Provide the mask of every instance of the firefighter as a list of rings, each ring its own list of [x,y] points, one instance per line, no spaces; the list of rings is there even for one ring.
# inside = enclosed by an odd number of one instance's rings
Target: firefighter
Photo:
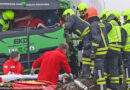
[[[119,71],[118,66],[119,68],[118,63],[121,53],[121,30],[120,25],[119,25],[115,15],[113,14],[111,13],[113,12],[109,12],[105,14],[104,15],[105,20],[106,18],[107,23],[105,23],[105,24],[107,31],[108,34],[107,34],[109,42],[108,48],[109,46],[109,48],[106,59],[107,66],[106,66],[108,71],[107,71],[109,75],[110,84],[110,88],[113,90],[118,90],[119,86]]]
[[[110,10],[106,9],[102,11],[99,18],[100,18],[101,22],[106,23],[107,19],[106,18],[106,14],[110,12]],[[108,75],[107,70],[107,66],[106,68],[107,64],[106,66],[106,61],[105,59],[104,72],[105,77],[107,80]]]
[[[13,20],[14,18],[15,13],[11,10],[8,10],[1,12],[0,18],[1,16],[0,21],[0,26],[1,32],[7,31],[8,30],[10,25],[10,21],[8,20]]]
[[[123,11],[122,15],[124,19],[124,23],[125,22],[123,26],[122,25],[122,30],[123,28],[126,32],[126,35],[124,32],[124,36],[126,36],[126,40],[123,41],[126,41],[124,47],[123,46],[124,58],[124,62],[126,74],[126,78],[127,90],[129,90],[130,88],[130,9],[127,9]]]
[[[80,17],[81,18],[84,20],[86,20],[85,16],[85,12],[88,8],[86,4],[87,3],[80,3],[77,8],[77,11],[79,11]]]
[[[14,51],[15,52],[12,52],[10,57],[9,60],[6,61],[3,65],[3,71],[4,75],[17,74],[24,74],[24,70],[20,62],[19,63],[20,58],[20,54],[18,52]]]
[[[93,7],[90,7],[90,9],[89,7],[85,13],[87,21],[91,24],[90,27],[89,39],[91,42],[91,48],[85,51],[87,52],[83,54],[86,54],[87,57],[88,53],[90,55],[89,58],[95,58],[94,61],[94,76],[96,79],[98,87],[98,90],[106,90],[106,83],[104,75],[104,60],[105,60],[108,48],[108,41],[106,29],[104,24],[100,22],[100,20],[98,16],[97,10]]]
[[[123,78],[122,67],[120,67],[124,64],[122,63],[123,61],[122,62],[123,57],[123,53],[121,53],[121,57],[119,59],[119,64],[118,62],[119,70],[119,77],[120,81],[119,79],[120,83],[119,81],[120,85],[123,83]],[[125,44],[126,38],[127,34],[126,36],[126,31],[123,29],[121,29],[121,43],[122,47],[121,48],[121,52],[123,52],[123,47]],[[116,20],[120,27],[121,27],[120,16],[120,12],[118,11],[113,11],[112,14],[116,16],[115,20]]]
[[[89,27],[89,23],[83,20],[77,16],[76,16],[74,11],[71,9],[66,9],[63,13],[63,17],[65,21],[65,24],[63,26],[65,30],[64,36],[67,38],[68,37],[68,33],[72,33],[72,32],[77,35],[78,35],[80,40],[83,40],[83,44],[84,42],[83,46],[84,50],[88,50],[86,49],[90,48],[90,41],[88,39],[89,36],[88,35],[89,31],[90,33]],[[88,78],[91,72],[89,70],[83,69],[83,71],[85,75],[82,74],[83,78],[85,76],[86,77],[87,76]],[[86,64],[89,64],[90,66],[91,62],[90,64],[90,60],[89,58],[88,62],[82,63],[83,64],[82,67],[86,67],[89,65]],[[86,58],[83,58],[83,60],[86,60]]]

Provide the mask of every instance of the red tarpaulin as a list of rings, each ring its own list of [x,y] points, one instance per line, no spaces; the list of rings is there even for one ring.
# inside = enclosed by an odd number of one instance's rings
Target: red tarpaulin
[[[49,82],[45,81],[16,81],[13,85],[13,89],[11,90],[18,90],[16,89],[25,90],[56,90],[56,85],[53,84]]]

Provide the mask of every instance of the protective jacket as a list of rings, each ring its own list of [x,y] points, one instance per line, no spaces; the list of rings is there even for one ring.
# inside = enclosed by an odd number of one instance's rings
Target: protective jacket
[[[2,19],[0,19],[0,24],[2,28],[0,28],[2,32],[3,31],[7,31],[9,28],[9,21],[7,21],[7,23]]]
[[[121,37],[121,28],[118,23],[114,20],[112,20],[107,23],[105,23],[108,34],[107,37],[108,35],[109,45],[109,49],[116,52],[116,53],[120,53],[122,45],[121,47],[121,40],[122,42]]]
[[[93,22],[90,26],[90,30],[91,36],[90,40],[91,38],[90,42],[91,40],[92,46],[93,46],[97,48],[96,53],[96,55],[105,55],[107,53],[108,47],[108,41],[106,29],[104,24],[99,21],[97,21]]]
[[[55,84],[57,84],[59,72],[61,68],[63,68],[65,72],[69,74],[70,72],[71,74],[71,70],[69,65],[65,54],[63,53],[61,49],[57,48],[56,50],[50,51],[49,51],[44,54],[34,62],[32,67],[34,68],[38,68],[36,67],[40,66],[40,68],[38,76],[38,80],[50,81],[51,82]]]
[[[130,23],[127,23],[121,27],[127,32],[127,37],[125,45],[123,48],[123,51],[128,52],[130,52]]]
[[[4,75],[11,74],[24,74],[24,70],[20,62],[18,61],[13,61],[11,57],[10,56],[9,60],[6,61],[3,65],[3,69]]]
[[[74,34],[78,34],[77,35],[82,37],[86,35],[89,31],[89,23],[86,22],[77,16],[75,15],[70,16],[69,18],[65,23],[65,28],[64,26],[65,30],[69,30],[69,32],[73,32]]]

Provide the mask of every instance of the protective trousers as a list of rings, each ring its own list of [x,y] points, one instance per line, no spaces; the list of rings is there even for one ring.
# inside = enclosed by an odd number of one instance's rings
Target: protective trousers
[[[85,55],[88,54],[86,52],[88,51],[84,50],[83,52],[82,63],[82,77],[84,77],[88,79],[89,79],[91,72],[90,65],[91,67],[91,59],[89,55]]]
[[[96,80],[98,86],[98,90],[106,90],[106,82],[104,74],[104,62],[105,58],[96,58],[94,64],[95,62],[94,71],[94,76]]]
[[[119,83],[120,85],[123,84],[123,76],[122,69],[123,71],[122,67],[123,63],[122,62],[122,58],[120,56],[118,64],[119,68]]]
[[[125,52],[124,55],[124,59],[125,57],[124,63],[126,75],[126,79],[127,89],[130,90],[130,52]]]
[[[118,64],[119,58],[119,54],[115,53],[111,52],[113,51],[108,51],[106,58],[107,68],[107,72],[109,76],[108,77],[109,82],[107,83],[107,87],[109,85],[112,90],[118,90],[119,84],[119,69],[118,71],[119,67]]]
[[[92,58],[90,57],[90,53],[91,49],[87,49],[89,50],[85,50],[83,51],[82,64],[82,77],[88,78],[88,79],[92,78],[91,75],[92,73],[93,75],[94,67],[94,62]]]

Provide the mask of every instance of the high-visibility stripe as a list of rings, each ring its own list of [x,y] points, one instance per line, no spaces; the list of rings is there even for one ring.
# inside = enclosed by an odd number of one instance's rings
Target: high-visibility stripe
[[[117,47],[121,48],[122,46],[123,45],[113,44],[109,44],[109,46],[116,47]]]
[[[115,80],[119,79],[119,77],[110,77],[111,80]]]
[[[97,81],[101,81],[105,80],[105,78],[98,78]]]
[[[119,81],[109,81],[112,83],[117,83],[118,85]]]
[[[117,51],[121,51],[121,49],[120,48],[110,47],[109,45],[109,49]]]
[[[91,60],[90,58],[82,58],[82,60],[92,61]]]
[[[91,62],[83,61],[81,62],[84,64],[92,65],[91,64]]]
[[[99,78],[97,79],[97,83],[98,85],[105,84],[106,84],[105,77],[103,78]]]
[[[126,52],[130,52],[130,49],[126,49],[128,50],[123,50]]]
[[[108,77],[106,72],[104,72],[105,79],[106,78]]]
[[[94,67],[90,66],[90,69],[94,69]]]
[[[92,42],[92,46],[99,47],[99,44],[93,43],[95,42]]]
[[[130,37],[130,35],[126,36],[129,37]]]
[[[104,51],[100,52],[96,52],[96,55],[102,55],[107,54],[107,51]]]
[[[81,36],[81,31],[78,29],[76,29],[76,33],[77,31]]]
[[[126,80],[130,80],[130,78],[126,78]]]
[[[105,48],[98,48],[97,51],[109,50],[108,49],[108,47],[103,47]]]
[[[82,37],[89,33],[90,31],[88,26],[87,29],[86,27],[80,37]]]
[[[106,81],[101,81],[103,82],[97,82],[98,85],[102,85],[106,84]]]
[[[130,84],[130,78],[126,78],[126,84]]]
[[[62,26],[65,30],[65,24],[62,24]]]
[[[106,41],[103,33],[101,28],[100,27],[101,34],[105,47],[107,47]]]
[[[119,78],[123,78],[123,75],[119,75]]]

